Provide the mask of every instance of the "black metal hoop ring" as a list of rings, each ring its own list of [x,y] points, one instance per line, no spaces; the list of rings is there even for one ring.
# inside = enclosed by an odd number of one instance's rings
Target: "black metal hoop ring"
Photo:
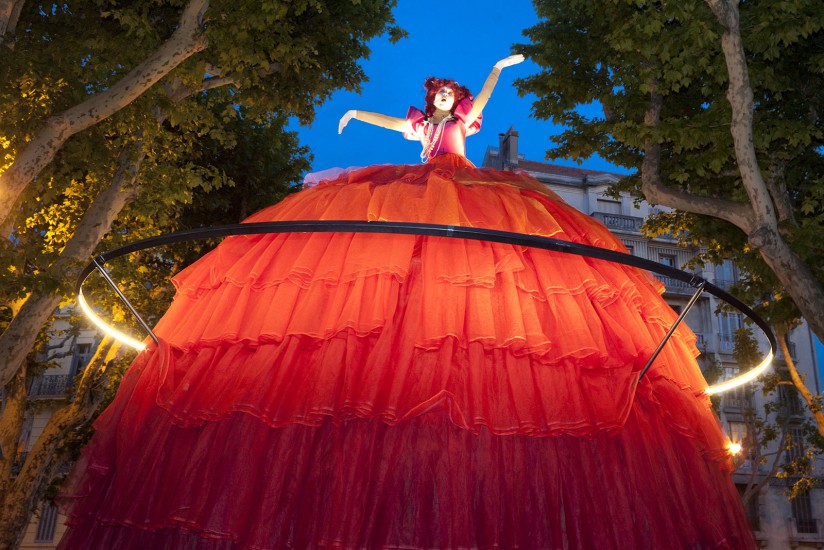
[[[775,355],[777,344],[769,325],[748,306],[724,290],[696,275],[676,268],[620,252],[545,237],[481,228],[405,222],[375,222],[340,220],[310,220],[303,221],[261,222],[218,226],[187,230],[137,241],[98,255],[81,271],[75,286],[75,291],[80,297],[83,284],[92,271],[97,270],[106,278],[146,330],[156,340],[151,330],[105,273],[103,266],[107,261],[138,251],[168,244],[237,235],[293,233],[337,232],[431,236],[493,242],[536,248],[598,259],[639,268],[685,282],[697,290],[688,307],[693,304],[702,291],[706,291],[739,310],[761,329],[769,342],[770,350],[765,361],[769,361]],[[640,377],[644,375],[678,324],[687,313],[685,309],[641,372]]]

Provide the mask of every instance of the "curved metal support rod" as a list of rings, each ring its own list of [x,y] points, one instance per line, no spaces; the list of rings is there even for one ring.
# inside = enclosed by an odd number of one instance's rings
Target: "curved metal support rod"
[[[702,279],[695,285],[696,291],[691,298],[656,349],[649,359],[645,366],[641,371],[639,375],[639,381],[642,379],[660,353],[667,342],[693,306],[703,292],[706,284],[706,281]]]
[[[153,339],[157,342],[157,338],[101,268],[106,261],[141,250],[168,244],[220,237],[247,235],[294,233],[326,233],[337,232],[383,234],[399,234],[419,236],[454,238],[509,244],[570,254],[636,267],[685,282],[699,289],[698,291],[643,370],[641,376],[645,373],[670,336],[702,291],[706,291],[731,305],[743,313],[761,329],[768,341],[770,349],[760,364],[749,371],[725,382],[705,388],[705,393],[710,394],[722,392],[754,379],[769,367],[777,348],[776,339],[769,325],[747,305],[737,298],[699,276],[643,258],[620,252],[546,237],[473,227],[404,222],[373,222],[349,220],[297,220],[292,221],[248,223],[192,229],[141,240],[101,254],[82,270],[77,280],[75,288],[82,308],[82,285],[90,273],[96,269],[101,272]]]
[[[159,345],[159,340],[148,325],[131,304],[123,293],[100,264],[95,257],[92,262],[92,263],[108,284],[114,290],[125,305],[135,317],[140,324],[148,333],[155,343]]]

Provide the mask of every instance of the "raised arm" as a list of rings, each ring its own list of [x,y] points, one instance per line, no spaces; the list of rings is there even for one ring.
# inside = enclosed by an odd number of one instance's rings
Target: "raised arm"
[[[352,118],[384,128],[401,132],[411,131],[408,122],[405,118],[392,117],[378,113],[355,110],[348,110],[340,120],[338,132],[340,134]]]
[[[464,124],[469,128],[480,115],[489,100],[497,82],[502,69],[525,61],[523,55],[517,54],[498,61],[494,66],[490,74],[487,78],[481,90],[474,98],[472,108],[468,114]]]

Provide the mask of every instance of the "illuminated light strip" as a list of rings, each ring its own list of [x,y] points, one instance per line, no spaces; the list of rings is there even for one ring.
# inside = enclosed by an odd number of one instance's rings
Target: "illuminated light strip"
[[[754,369],[729,381],[706,388],[704,392],[709,395],[727,391],[757,378],[769,367],[778,346],[769,325],[748,306],[724,290],[693,274],[643,258],[612,250],[545,237],[481,228],[407,222],[374,222],[343,220],[299,220],[280,222],[257,222],[192,229],[141,240],[101,254],[82,270],[75,285],[78,301],[82,300],[82,284],[92,271],[98,269],[103,276],[107,277],[101,266],[107,261],[137,251],[168,244],[235,235],[248,235],[294,233],[338,232],[384,234],[397,234],[453,238],[509,244],[577,255],[639,268],[682,281],[695,288],[702,286],[704,290],[731,305],[743,313],[761,329],[768,341],[770,349],[765,359]],[[145,345],[110,327],[94,315],[88,306],[81,302],[81,307],[101,329],[121,341],[138,349],[145,349]],[[151,336],[157,342],[156,337],[114,284],[110,283]]]
[[[711,386],[705,389],[704,392],[709,395],[717,394],[734,388],[754,380],[766,371],[769,367],[774,357],[773,353],[771,350],[763,361],[758,365],[749,371],[739,376],[725,382]]]
[[[91,308],[87,303],[81,291],[77,294],[77,301],[83,311],[92,322],[106,334],[127,345],[141,351],[147,348],[145,344],[121,332],[107,324],[95,314]]]

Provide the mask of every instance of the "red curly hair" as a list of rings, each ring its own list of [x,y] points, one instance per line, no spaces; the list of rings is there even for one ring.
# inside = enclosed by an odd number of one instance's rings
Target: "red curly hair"
[[[425,113],[427,117],[431,117],[435,113],[434,101],[436,93],[444,87],[448,87],[452,89],[454,96],[454,103],[452,109],[452,113],[462,99],[469,98],[471,102],[473,97],[468,88],[459,84],[454,80],[450,79],[443,79],[432,77],[428,77],[424,83],[424,89],[426,90],[425,99]]]

